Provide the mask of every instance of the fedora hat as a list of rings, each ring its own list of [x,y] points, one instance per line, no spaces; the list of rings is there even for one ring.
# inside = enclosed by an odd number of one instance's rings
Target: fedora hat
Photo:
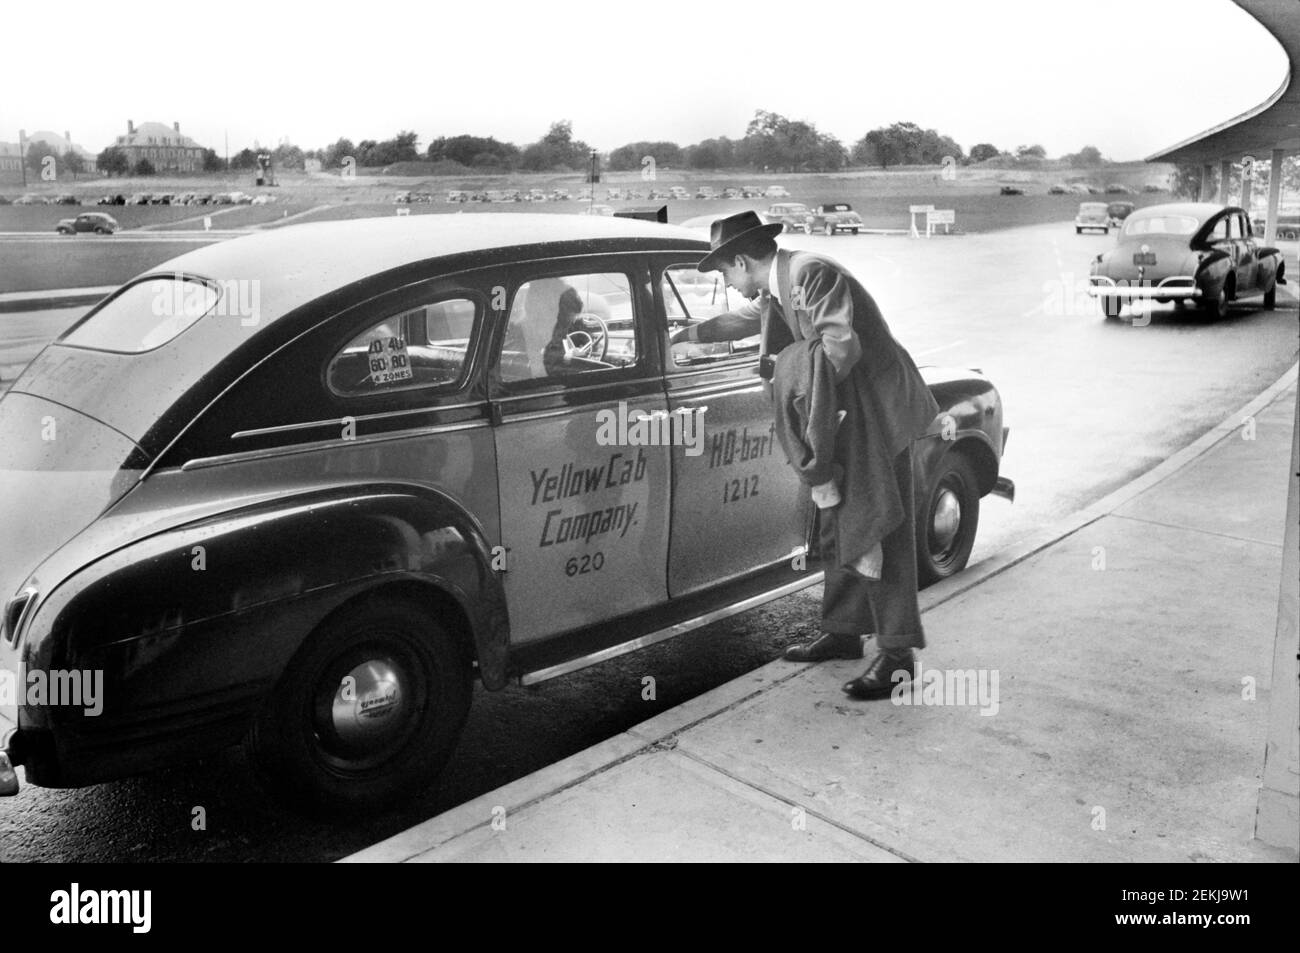
[[[696,266],[699,272],[706,272],[718,269],[719,262],[726,259],[729,253],[744,239],[753,237],[758,234],[773,237],[782,232],[784,227],[781,223],[765,224],[754,211],[745,211],[714,221],[711,226],[710,242],[711,248],[709,254]]]

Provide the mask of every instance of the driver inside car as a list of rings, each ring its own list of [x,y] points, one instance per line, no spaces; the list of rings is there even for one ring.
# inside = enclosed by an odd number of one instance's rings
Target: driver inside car
[[[549,377],[592,369],[604,348],[602,343],[606,332],[600,320],[592,314],[585,311],[583,300],[577,290],[567,285],[561,285],[562,289],[555,306],[556,318],[551,338],[543,351],[543,363]],[[531,296],[529,303],[530,310],[535,306]]]

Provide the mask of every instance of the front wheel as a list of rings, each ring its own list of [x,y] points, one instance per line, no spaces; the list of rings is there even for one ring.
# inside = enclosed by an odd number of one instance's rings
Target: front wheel
[[[919,582],[923,587],[954,575],[966,566],[975,541],[979,517],[980,497],[977,478],[969,460],[959,452],[948,452],[936,469],[917,510],[915,527]]]
[[[472,666],[459,641],[422,606],[410,600],[378,597],[349,605],[325,621],[299,650],[268,697],[246,741],[250,759],[270,791],[292,804],[331,813],[389,808],[423,791],[434,781],[450,757],[467,716],[472,692]]]

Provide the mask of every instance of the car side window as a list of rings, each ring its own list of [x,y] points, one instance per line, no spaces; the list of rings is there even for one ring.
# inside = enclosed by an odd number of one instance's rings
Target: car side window
[[[507,384],[585,376],[633,366],[639,360],[631,279],[621,271],[540,276],[519,284],[512,298],[497,369],[500,382]]]
[[[1207,240],[1211,242],[1216,242],[1226,240],[1228,236],[1227,225],[1227,216],[1220,218],[1211,231],[1207,234]]]
[[[1241,227],[1239,218],[1235,213],[1226,217],[1228,229],[1228,237],[1232,239],[1239,239],[1244,237]]]
[[[331,390],[339,396],[359,396],[405,389],[458,384],[465,371],[470,345],[481,317],[479,302],[466,297],[449,297],[399,311],[371,324],[334,354],[327,368],[326,379]]]
[[[719,272],[700,273],[694,263],[665,267],[661,279],[661,291],[670,333],[738,308],[742,303],[737,295],[727,288]],[[751,357],[757,354],[759,339],[758,334],[733,342],[699,343],[686,342],[673,345],[671,352],[674,365],[680,367],[693,366],[720,362],[739,356]]]

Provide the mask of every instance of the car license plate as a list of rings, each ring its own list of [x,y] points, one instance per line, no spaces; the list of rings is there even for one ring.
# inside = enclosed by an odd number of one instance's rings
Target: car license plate
[[[1157,262],[1155,253],[1149,252],[1139,252],[1133,254],[1133,264],[1136,266],[1154,266]]]

